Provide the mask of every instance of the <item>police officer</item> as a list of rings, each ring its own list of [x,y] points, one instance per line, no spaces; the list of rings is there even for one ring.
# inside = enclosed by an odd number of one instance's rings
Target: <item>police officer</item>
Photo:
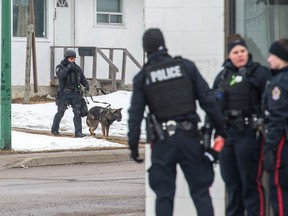
[[[148,56],[148,61],[143,68],[134,78],[133,91],[129,113],[128,126],[129,124],[128,141],[132,159],[138,162],[144,161],[139,157],[138,148],[138,144],[141,124],[146,104],[149,109],[149,114],[153,127],[154,134],[151,143],[152,153],[151,157],[152,165],[149,171],[149,182],[151,187],[157,195],[156,204],[156,216],[171,216],[173,212],[173,202],[175,193],[176,165],[179,164],[183,171],[189,186],[191,196],[194,202],[197,212],[199,216],[210,216],[214,215],[209,189],[214,179],[214,171],[211,163],[204,160],[204,153],[200,141],[198,133],[197,124],[200,119],[196,112],[196,100],[198,100],[201,106],[211,118],[216,127],[216,132],[217,136],[225,136],[225,131],[223,127],[224,120],[222,116],[215,97],[193,62],[180,57],[174,58],[168,55],[163,36],[161,30],[157,29],[148,29],[143,36],[143,47]]]
[[[85,77],[81,68],[75,63],[76,57],[76,52],[72,50],[67,50],[65,53],[65,59],[61,61],[61,62],[56,68],[56,74],[59,81],[59,84],[56,101],[57,108],[57,112],[54,117],[53,124],[51,129],[51,133],[56,136],[60,136],[59,129],[59,125],[64,114],[68,106],[71,105],[73,110],[74,116],[73,120],[75,129],[75,137],[82,137],[86,136],[82,132],[81,107],[81,100],[82,96],[81,91],[81,83],[85,87],[85,91],[89,91],[89,84]]]
[[[269,55],[267,61],[270,65],[273,76],[270,83],[267,87],[265,92],[266,106],[265,114],[267,114],[268,122],[266,126],[267,128],[266,140],[264,148],[264,169],[269,172],[270,184],[270,199],[275,216],[288,216],[288,39],[280,39],[272,44],[269,51]]]
[[[262,216],[265,214],[264,197],[264,190],[261,181],[263,166],[263,153],[261,153],[264,142],[260,133],[262,127],[261,122],[263,115],[261,112],[261,97],[264,91],[267,79],[269,79],[269,69],[257,63],[253,62],[252,56],[249,52],[245,41],[239,34],[228,36],[227,52],[228,56],[223,65],[224,69],[216,76],[213,87],[216,91],[217,97],[220,103],[226,121],[227,133],[226,143],[219,156],[221,174],[227,190],[227,196],[226,216],[244,215],[245,210],[248,216]]]

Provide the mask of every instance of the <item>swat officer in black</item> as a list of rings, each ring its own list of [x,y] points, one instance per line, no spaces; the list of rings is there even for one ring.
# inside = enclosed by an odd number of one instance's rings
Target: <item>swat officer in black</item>
[[[173,58],[168,54],[162,33],[159,29],[148,29],[143,36],[143,47],[148,56],[148,61],[143,68],[134,78],[133,92],[129,111],[129,121],[128,143],[131,151],[131,157],[137,162],[143,162],[143,159],[139,158],[138,145],[141,123],[146,105],[148,105],[149,110],[148,121],[148,128],[153,128],[150,131],[152,154],[152,165],[149,171],[149,181],[151,187],[157,195],[156,204],[156,216],[171,216],[173,213],[173,202],[175,193],[176,165],[180,164],[189,186],[191,196],[194,202],[197,212],[199,216],[210,216],[214,215],[209,189],[214,179],[214,173],[212,163],[208,162],[204,159],[204,152],[200,140],[198,132],[197,125],[200,119],[196,112],[196,100],[198,100],[201,106],[211,118],[216,130],[216,136],[221,136],[225,137],[224,120],[222,116],[216,100],[209,88],[206,82],[200,74],[194,63],[181,57]]]
[[[268,85],[267,85],[264,96],[266,104],[264,104],[265,113],[267,118],[266,128],[267,126],[266,135],[266,140],[264,148],[264,168],[270,174],[269,177],[270,200],[273,210],[275,216],[288,216],[288,38],[275,41],[271,46],[269,50],[269,55],[267,61],[270,64],[273,77]]]
[[[61,61],[61,62],[56,68],[56,74],[59,81],[59,84],[56,101],[57,108],[58,106],[57,112],[54,117],[53,124],[51,129],[51,133],[56,136],[60,136],[59,129],[59,125],[64,114],[68,106],[71,105],[73,110],[74,116],[73,120],[75,129],[75,137],[82,137],[86,136],[82,132],[81,107],[81,100],[82,96],[81,91],[81,85],[85,86],[85,91],[89,91],[89,84],[85,77],[81,68],[77,65],[75,61],[76,57],[76,52],[72,50],[67,50],[65,53],[65,59]]]
[[[261,112],[261,97],[264,91],[267,79],[269,79],[269,69],[257,63],[253,62],[252,56],[249,52],[245,41],[239,34],[228,36],[227,50],[228,56],[223,65],[224,69],[219,73],[215,80],[213,89],[215,89],[224,114],[227,130],[227,136],[226,143],[219,156],[221,174],[227,190],[227,199],[226,216],[243,216],[246,211],[248,216],[264,216],[265,210],[264,190],[261,182],[261,178],[263,170],[263,148],[264,140],[262,139],[261,132],[263,116]]]

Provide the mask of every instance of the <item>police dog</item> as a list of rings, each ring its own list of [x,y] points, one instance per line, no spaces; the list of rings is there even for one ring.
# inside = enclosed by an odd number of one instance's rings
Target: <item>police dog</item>
[[[93,106],[88,112],[86,120],[86,123],[89,128],[89,131],[91,135],[95,136],[94,132],[98,126],[99,122],[101,124],[102,134],[102,138],[104,138],[108,139],[109,135],[109,130],[110,126],[115,120],[119,122],[120,121],[122,120],[122,116],[121,112],[122,108],[117,109],[113,109],[109,107],[103,108],[105,107],[97,106]]]

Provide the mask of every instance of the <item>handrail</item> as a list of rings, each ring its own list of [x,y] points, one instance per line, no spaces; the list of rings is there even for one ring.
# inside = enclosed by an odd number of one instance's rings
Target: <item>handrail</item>
[[[140,63],[133,57],[135,56],[131,56],[133,55],[126,49],[125,49],[122,51],[126,53],[126,54],[133,62],[139,69],[142,69],[142,67]]]
[[[59,48],[60,49],[64,49],[64,51],[70,48],[70,49],[85,48],[94,48],[93,57],[92,80],[92,84],[95,86],[100,85],[102,84],[97,81],[96,73],[97,75],[97,54],[98,54],[108,63],[109,67],[109,73],[107,81],[111,80],[112,88],[112,92],[117,90],[116,89],[116,81],[122,85],[126,84],[125,83],[126,64],[126,56],[128,56],[135,65],[140,69],[142,68],[141,64],[134,57],[126,48],[113,48],[101,47],[81,46],[50,46],[50,72],[51,70],[50,77],[50,84],[53,85],[57,85],[56,81],[57,77],[55,75],[55,49]],[[122,67],[121,75],[121,79],[120,80],[116,80],[116,73],[119,72],[119,68],[114,64],[113,59],[113,52],[116,51],[120,51],[122,50],[123,52]],[[80,60],[81,60],[82,67],[84,67],[84,57],[86,57],[82,55]],[[104,50],[109,50],[109,57],[102,51]]]
[[[115,64],[98,48],[96,48],[97,53],[99,53],[109,65],[113,67],[115,72],[119,72],[119,70]]]

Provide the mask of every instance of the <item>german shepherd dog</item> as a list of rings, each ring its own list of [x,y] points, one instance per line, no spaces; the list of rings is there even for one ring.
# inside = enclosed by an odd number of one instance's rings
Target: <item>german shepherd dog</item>
[[[99,122],[101,123],[102,134],[102,138],[104,138],[108,139],[109,135],[109,130],[110,126],[115,120],[119,122],[120,121],[122,120],[122,116],[121,112],[122,108],[117,109],[113,109],[109,107],[103,108],[105,107],[97,106],[93,106],[88,112],[86,120],[86,123],[89,128],[89,131],[91,135],[95,136],[94,132],[98,126]]]

